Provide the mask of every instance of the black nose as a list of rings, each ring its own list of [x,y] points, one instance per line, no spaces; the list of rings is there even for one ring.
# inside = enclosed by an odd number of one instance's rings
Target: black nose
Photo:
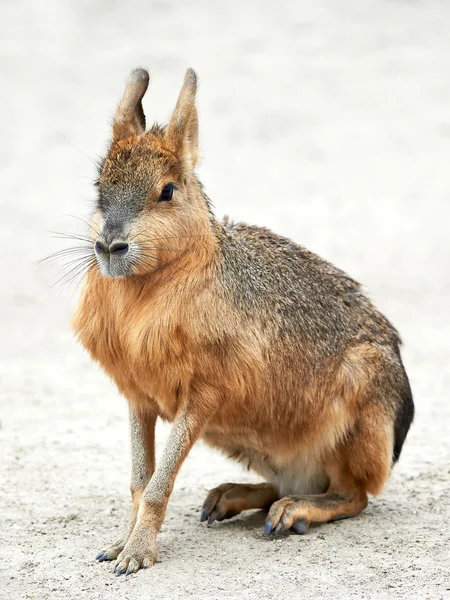
[[[95,244],[95,248],[96,252],[100,254],[105,253],[109,253],[116,256],[122,256],[128,253],[129,248],[129,244],[125,242],[118,241],[112,242],[108,247],[102,240],[97,240]]]
[[[99,253],[104,253],[108,252],[108,248],[106,244],[103,242],[99,240],[97,240],[95,244],[95,250]]]
[[[119,242],[114,242],[109,246],[109,250],[111,254],[113,254],[117,256],[122,256],[128,253],[129,247],[128,243],[124,242],[121,242],[117,241]]]

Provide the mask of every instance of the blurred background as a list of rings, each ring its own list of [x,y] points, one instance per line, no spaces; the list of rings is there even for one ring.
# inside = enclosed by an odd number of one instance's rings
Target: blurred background
[[[1,587],[13,598],[141,598],[152,588],[162,598],[279,597],[279,585],[292,597],[301,588],[306,598],[332,591],[336,597],[381,597],[436,598],[445,596],[449,509],[450,405],[448,401],[450,348],[449,204],[450,196],[450,5],[443,0],[200,1],[3,1],[0,7],[0,111],[1,237],[6,253],[1,261],[0,364],[0,505]],[[196,522],[206,489],[228,480],[251,480],[250,476],[199,444],[180,473],[160,541],[161,565],[132,578],[115,581],[105,565],[95,565],[92,559],[103,544],[116,536],[126,511],[129,463],[125,401],[74,340],[68,325],[78,292],[74,287],[54,286],[59,267],[36,267],[35,260],[71,244],[52,238],[49,230],[83,232],[83,225],[66,214],[88,215],[94,196],[95,160],[107,150],[111,120],[130,71],[138,65],[150,69],[151,84],[143,103],[148,122],[168,122],[187,67],[194,67],[201,82],[198,97],[201,156],[198,172],[218,215],[266,226],[299,242],[359,279],[382,311],[395,323],[405,341],[404,356],[417,404],[417,418],[388,488],[361,518],[321,528],[308,537],[262,542],[259,516],[205,529]],[[159,428],[159,449],[168,430]]]

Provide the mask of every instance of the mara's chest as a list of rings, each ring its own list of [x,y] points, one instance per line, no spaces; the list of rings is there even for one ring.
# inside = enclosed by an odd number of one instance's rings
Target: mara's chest
[[[88,281],[82,293],[79,304],[72,319],[72,326],[79,340],[82,344],[115,382],[119,390],[131,402],[142,406],[151,401],[156,401],[163,416],[172,419],[177,411],[180,395],[180,391],[189,379],[194,369],[194,353],[191,348],[192,342],[188,334],[181,314],[175,302],[165,303],[150,297],[142,297],[137,293],[131,295],[129,289],[125,295],[122,287],[114,282],[111,290],[99,289]]]

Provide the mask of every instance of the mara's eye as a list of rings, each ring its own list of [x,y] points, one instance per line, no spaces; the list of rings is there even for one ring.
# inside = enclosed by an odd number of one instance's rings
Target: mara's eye
[[[169,201],[171,200],[173,196],[173,192],[175,188],[176,187],[172,184],[167,184],[163,189],[159,198],[158,202],[165,201]]]

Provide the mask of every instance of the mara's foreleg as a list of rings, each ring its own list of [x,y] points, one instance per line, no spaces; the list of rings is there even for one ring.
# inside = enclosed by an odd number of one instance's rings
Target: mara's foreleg
[[[204,389],[201,394],[197,393],[191,400],[191,405],[182,407],[174,422],[162,455],[153,475],[141,497],[135,526],[124,548],[117,558],[115,570],[116,575],[127,574],[138,571],[142,567],[151,566],[156,560],[156,538],[164,518],[168,501],[171,494],[176,476],[185,458],[195,442],[200,436],[210,414],[215,408],[215,394]]]
[[[213,522],[231,518],[245,510],[254,509],[268,509],[279,497],[275,487],[269,483],[251,484],[226,483],[210,490],[203,505],[200,520],[201,522],[208,520],[208,524],[212,524]]]
[[[378,494],[389,475],[392,463],[393,445],[393,422],[382,406],[368,403],[359,417],[352,432],[348,436],[326,466],[330,483],[327,493],[301,496],[288,495],[275,502],[270,508],[265,525],[265,534],[269,534],[273,531],[278,532],[289,529],[301,534],[306,533],[311,522],[326,522],[356,516],[368,505],[367,493]]]
[[[102,549],[96,557],[99,562],[115,560],[123,549],[135,526],[140,500],[145,489],[154,471],[155,465],[155,426],[157,417],[156,412],[138,412],[129,406],[129,422],[131,449],[131,461],[132,465],[130,486],[131,498],[131,508],[128,520],[122,537],[114,543]]]

